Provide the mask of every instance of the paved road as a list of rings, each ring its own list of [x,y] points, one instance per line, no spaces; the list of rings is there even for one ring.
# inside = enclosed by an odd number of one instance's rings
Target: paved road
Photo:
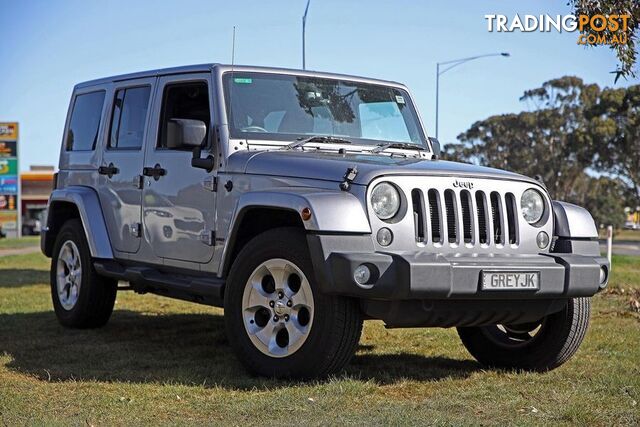
[[[616,241],[614,239],[612,250],[613,254],[622,255],[633,255],[640,256],[640,241],[626,241],[622,240]],[[606,254],[607,248],[606,244],[606,240],[601,240],[600,243],[601,252]]]

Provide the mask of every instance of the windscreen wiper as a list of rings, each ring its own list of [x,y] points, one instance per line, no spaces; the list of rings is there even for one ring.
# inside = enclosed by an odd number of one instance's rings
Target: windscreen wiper
[[[323,135],[316,135],[305,139],[299,139],[289,144],[284,148],[288,150],[303,146],[309,142],[326,143],[351,144],[352,144],[352,141],[346,139]]]
[[[389,148],[406,149],[412,149],[421,151],[425,150],[425,147],[417,144],[411,143],[394,142],[392,143],[385,143],[377,145],[374,149],[371,150],[371,153],[378,153],[383,151]]]

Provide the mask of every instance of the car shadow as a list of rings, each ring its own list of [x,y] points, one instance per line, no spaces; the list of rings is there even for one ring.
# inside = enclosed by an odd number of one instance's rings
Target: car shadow
[[[234,356],[225,336],[223,317],[219,315],[201,314],[148,314],[125,310],[116,310],[108,324],[104,328],[91,330],[65,329],[58,324],[53,312],[0,314],[0,358],[4,354],[6,368],[46,381],[67,381],[90,380],[108,382],[161,383],[213,386],[237,389],[287,387],[293,383],[253,377],[247,373]],[[435,381],[447,378],[465,378],[480,367],[472,361],[450,359],[445,357],[424,357],[412,354],[357,354],[342,376],[348,378],[370,380],[385,384],[411,379],[423,381]]]

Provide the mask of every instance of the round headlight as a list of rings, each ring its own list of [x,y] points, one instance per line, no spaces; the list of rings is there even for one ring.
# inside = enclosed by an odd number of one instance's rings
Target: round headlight
[[[396,189],[391,183],[384,182],[375,186],[371,194],[371,205],[374,212],[379,218],[384,220],[389,219],[396,215],[400,207],[400,195]]]
[[[522,195],[520,204],[523,217],[528,223],[533,224],[539,221],[543,217],[545,210],[545,206],[544,199],[540,192],[534,189],[527,189]]]

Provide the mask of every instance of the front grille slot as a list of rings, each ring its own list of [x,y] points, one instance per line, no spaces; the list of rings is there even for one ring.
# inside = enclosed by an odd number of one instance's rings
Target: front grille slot
[[[437,190],[432,189],[428,191],[429,210],[431,226],[431,231],[432,241],[435,243],[442,243],[441,226],[441,209],[440,204],[439,195]]]
[[[455,198],[455,193],[451,190],[446,190],[444,194],[445,200],[445,206],[447,223],[448,243],[457,243],[457,216]]]
[[[426,242],[426,225],[425,208],[423,194],[419,189],[413,189],[411,193],[414,220],[415,236],[417,242]]]
[[[504,244],[504,233],[503,226],[502,209],[500,197],[497,192],[492,192],[490,196],[491,206],[491,211],[494,236],[494,240],[495,244]]]
[[[517,213],[515,196],[511,193],[507,193],[505,197],[505,202],[507,214],[508,234],[509,244],[517,244],[517,236],[518,235],[516,227],[517,227],[516,214]]]
[[[465,243],[471,243],[473,239],[472,236],[473,230],[471,207],[471,196],[468,190],[463,190],[460,194],[460,199],[462,215],[463,225],[463,238]]]
[[[479,234],[478,239],[481,244],[489,244],[489,236],[487,220],[487,206],[484,192],[478,191],[475,195],[476,199],[478,222]]]

